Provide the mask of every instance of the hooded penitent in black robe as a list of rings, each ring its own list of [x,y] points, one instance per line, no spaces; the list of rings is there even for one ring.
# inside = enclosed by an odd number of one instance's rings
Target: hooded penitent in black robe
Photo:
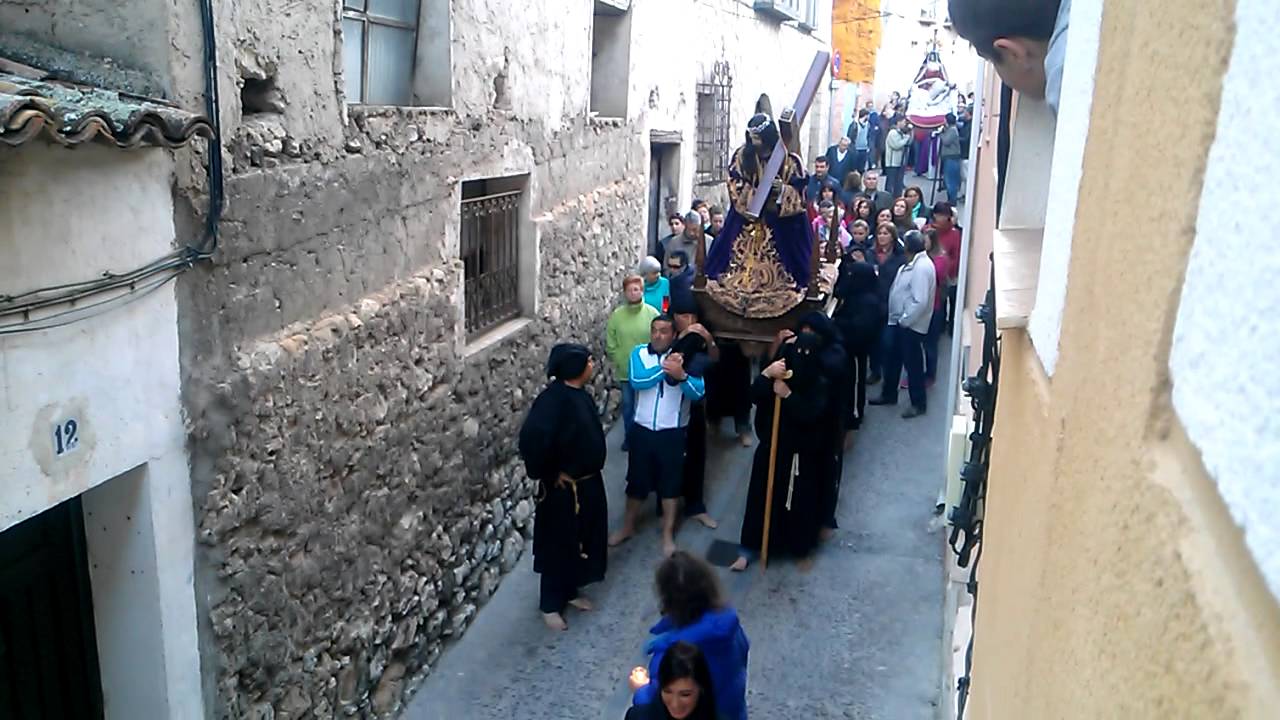
[[[847,255],[841,263],[835,293],[839,301],[833,320],[841,332],[848,361],[849,394],[845,412],[845,426],[850,429],[860,428],[864,415],[866,400],[866,383],[869,367],[869,358],[880,339],[883,322],[879,311],[878,282],[875,267],[868,262],[856,262]]]
[[[817,430],[823,434],[827,450],[827,467],[821,489],[822,523],[824,528],[837,529],[836,513],[843,470],[845,415],[851,385],[847,371],[849,363],[840,331],[824,313],[815,311],[804,316],[796,328],[797,332],[807,329],[816,335],[819,344],[817,352],[823,376],[827,383],[830,400],[821,416]]]
[[[546,613],[560,612],[581,586],[602,580],[605,576],[608,526],[607,501],[601,473],[606,457],[605,437],[594,401],[586,391],[557,380],[547,387],[534,402],[519,435],[519,451],[530,477],[540,481],[533,540],[534,570],[542,576],[541,610]],[[562,473],[573,479],[573,483],[558,481]]]
[[[822,517],[822,489],[829,472],[829,446],[820,424],[832,400],[820,357],[820,343],[809,333],[792,342],[784,344],[774,359],[785,359],[794,376],[786,381],[792,393],[782,400],[770,530],[770,554],[797,557],[807,556],[817,544]],[[761,550],[772,424],[776,397],[772,380],[760,374],[752,385],[752,399],[756,406],[755,427],[759,442],[754,457],[749,492],[740,539],[743,548],[755,553]]]

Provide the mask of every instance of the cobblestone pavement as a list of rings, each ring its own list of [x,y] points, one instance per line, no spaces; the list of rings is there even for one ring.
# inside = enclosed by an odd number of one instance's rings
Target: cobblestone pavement
[[[903,720],[935,718],[941,689],[943,594],[943,537],[929,528],[943,467],[944,389],[930,390],[931,412],[923,418],[903,421],[892,408],[870,407],[868,422],[847,454],[838,518],[842,530],[820,551],[814,568],[805,574],[786,561],[738,575],[722,570],[727,592],[740,612],[751,643],[749,702],[752,718],[845,718]],[[570,631],[556,634],[544,629],[537,608],[537,580],[527,553],[457,644],[451,645],[414,697],[404,716],[413,720],[621,718],[630,700],[625,678],[630,668],[645,661],[641,649],[649,627],[658,617],[651,581],[659,555],[657,524],[651,520],[637,538],[611,553],[608,579],[588,589],[598,608],[590,614],[569,613]],[[703,554],[714,538],[737,542],[752,452],[729,439],[727,422],[720,434],[712,432],[708,472],[708,505],[722,525],[715,532],[687,522],[676,537],[682,547]],[[610,456],[605,475],[610,491],[611,527],[620,519],[625,462],[617,429],[610,434]]]

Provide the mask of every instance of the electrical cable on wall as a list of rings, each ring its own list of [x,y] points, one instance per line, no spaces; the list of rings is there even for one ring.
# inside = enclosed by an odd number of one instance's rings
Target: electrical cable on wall
[[[214,132],[207,145],[206,181],[208,185],[209,201],[202,238],[198,244],[184,246],[139,267],[122,273],[106,272],[96,279],[45,287],[13,295],[0,295],[0,336],[47,330],[99,315],[108,310],[128,304],[154,291],[190,268],[197,262],[211,258],[217,247],[224,196],[216,37],[214,31],[212,0],[199,0],[204,48],[205,108]],[[32,318],[33,312],[68,303],[73,307],[48,316]],[[91,304],[76,306],[82,301],[122,288],[125,292]]]

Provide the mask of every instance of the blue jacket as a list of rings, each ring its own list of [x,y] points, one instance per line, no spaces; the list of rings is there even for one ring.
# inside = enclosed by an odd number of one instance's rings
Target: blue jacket
[[[678,641],[688,642],[698,647],[707,659],[714,687],[717,713],[727,720],[747,720],[746,694],[749,642],[733,608],[708,611],[698,621],[678,629],[671,620],[665,616],[649,631],[654,636],[646,645],[646,653],[651,655],[649,666],[650,683],[636,692],[633,701],[635,705],[644,705],[661,696],[657,680],[659,665],[666,651]]]

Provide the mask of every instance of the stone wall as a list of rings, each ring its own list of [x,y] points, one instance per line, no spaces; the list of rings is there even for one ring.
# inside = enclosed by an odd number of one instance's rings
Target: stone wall
[[[191,388],[197,470],[199,538],[207,576],[200,582],[211,642],[205,665],[217,678],[216,714],[220,717],[290,717],[390,713],[414,678],[428,672],[446,639],[461,632],[526,547],[535,490],[514,458],[514,440],[528,405],[544,383],[543,361],[550,344],[569,337],[590,344],[603,358],[603,324],[617,296],[617,280],[637,256],[644,197],[643,175],[623,178],[550,207],[540,216],[539,314],[509,336],[476,353],[455,342],[453,322],[463,274],[460,261],[434,262],[344,307],[241,345],[228,357],[233,366]],[[592,390],[604,414],[614,411],[610,373],[604,368]],[[224,322],[253,324],[253,309],[235,310],[233,301]],[[208,276],[243,271],[244,261],[222,263]]]
[[[535,50],[532,38],[508,30],[509,50],[484,39],[499,55],[456,67],[453,108],[346,108],[328,99],[341,89],[314,58],[333,51],[332,38],[299,31],[318,22],[313,12],[278,31],[248,30],[224,52],[238,61],[224,73],[273,75],[286,102],[283,112],[230,118],[223,137],[228,168],[221,245],[213,262],[184,275],[178,287],[185,400],[191,431],[192,480],[199,528],[196,572],[206,704],[215,718],[281,718],[389,715],[434,662],[446,639],[462,631],[527,546],[535,492],[516,460],[515,438],[528,405],[545,383],[543,365],[549,345],[561,340],[585,341],[603,358],[603,326],[618,297],[619,279],[641,256],[647,191],[645,143],[635,124],[587,119],[585,76],[556,85],[580,67],[521,59]],[[521,319],[498,336],[468,339],[463,318],[463,270],[459,249],[461,184],[469,179],[524,177],[522,272],[534,276]],[[456,7],[455,63],[483,25],[474,19],[503,9],[491,2]],[[204,205],[198,176],[178,173],[179,223],[196,228]],[[558,20],[566,37],[589,27],[589,5],[567,15],[536,7],[516,10]],[[593,389],[605,421],[618,405],[606,362]],[[301,34],[310,38],[296,54],[287,49]]]

